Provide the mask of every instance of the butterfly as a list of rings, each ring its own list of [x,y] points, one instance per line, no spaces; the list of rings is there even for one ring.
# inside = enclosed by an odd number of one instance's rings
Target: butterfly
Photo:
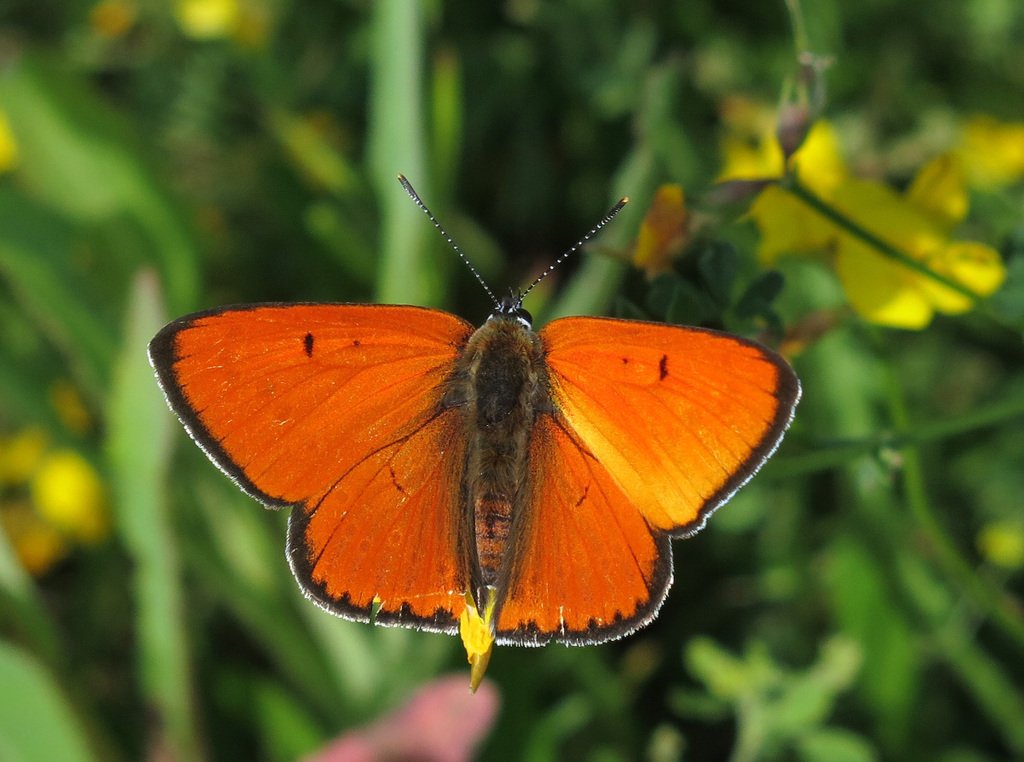
[[[148,354],[170,406],[208,457],[250,495],[271,508],[290,508],[286,558],[304,594],[325,609],[347,619],[454,634],[470,615],[483,625],[488,656],[490,644],[595,644],[628,634],[654,619],[672,582],[671,538],[692,535],[773,453],[790,423],[802,389],[794,372],[780,355],[750,340],[711,330],[611,318],[566,317],[534,331],[521,294],[495,300],[495,311],[480,328],[444,311],[410,306],[306,303],[234,305],[188,315],[166,325],[151,342]],[[403,176],[402,185],[455,249],[461,253]],[[625,198],[559,262],[603,227],[625,202]]]

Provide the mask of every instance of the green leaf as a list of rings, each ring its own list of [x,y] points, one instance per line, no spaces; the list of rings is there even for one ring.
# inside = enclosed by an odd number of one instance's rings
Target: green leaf
[[[175,539],[168,516],[165,483],[170,453],[171,417],[147,359],[147,344],[165,320],[156,278],[150,271],[139,275],[130,298],[125,335],[109,398],[107,451],[115,503],[114,516],[118,531],[134,563],[134,589],[137,618],[137,654],[144,696],[157,717],[175,756],[185,759],[200,759],[199,744],[192,711],[193,690],[188,659]]]
[[[95,758],[91,752],[77,720],[53,677],[34,657],[4,641],[0,642],[0,759],[16,762],[86,762]]]
[[[0,104],[8,117],[19,148],[19,175],[36,198],[79,224],[95,224],[120,217],[130,217],[146,234],[149,245],[136,251],[140,264],[147,259],[160,268],[168,291],[170,302],[176,312],[195,307],[198,290],[197,252],[190,233],[159,181],[146,168],[142,150],[134,149],[125,118],[113,111],[82,80],[70,74],[66,63],[37,56],[23,55],[0,73]]]
[[[797,749],[800,759],[806,762],[874,762],[878,757],[871,745],[862,737],[846,730],[831,728],[821,728],[799,739],[797,743]]]
[[[697,268],[707,289],[712,297],[721,308],[730,304],[732,290],[738,274],[739,265],[737,253],[732,245],[726,242],[714,242],[699,254],[697,262]]]
[[[831,551],[831,560],[826,577],[838,620],[845,632],[862,645],[864,662],[860,685],[879,722],[893,738],[900,736],[909,722],[919,679],[918,651],[912,631],[899,605],[892,600],[889,583],[883,576],[874,558],[853,538],[843,538],[836,542]]]
[[[685,656],[688,667],[691,673],[705,684],[711,694],[719,698],[733,700],[754,690],[756,679],[749,665],[740,660],[708,638],[696,638],[687,645]]]
[[[75,241],[70,223],[47,209],[22,197],[8,188],[0,188],[0,228],[4,232],[0,240],[0,272],[9,281],[25,310],[64,354],[77,379],[94,399],[102,399],[115,349],[111,337],[114,328],[97,317],[95,306],[87,298],[90,289],[79,286],[80,274],[70,269],[69,258]]]
[[[269,758],[279,760],[296,760],[312,753],[324,743],[324,737],[316,720],[297,699],[276,680],[257,680],[251,688],[255,712],[254,720],[263,740],[262,746],[267,749]]]
[[[377,191],[381,212],[380,264],[377,297],[382,302],[437,306],[443,299],[443,279],[427,263],[425,241],[430,225],[394,179],[398,173],[405,174],[429,204],[437,207],[439,199],[431,199],[425,147],[423,96],[421,90],[423,46],[422,4],[403,0],[381,0],[373,4],[373,43],[371,59],[372,79],[369,146],[371,180]]]
[[[746,319],[765,316],[772,312],[774,302],[784,287],[784,280],[782,274],[777,271],[772,270],[763,273],[748,286],[737,302],[735,308],[736,315],[741,318]]]

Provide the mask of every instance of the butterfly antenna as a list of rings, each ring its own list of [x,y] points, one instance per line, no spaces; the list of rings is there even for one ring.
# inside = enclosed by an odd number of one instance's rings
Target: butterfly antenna
[[[408,195],[424,213],[450,246],[469,269],[481,285],[496,307],[500,307],[500,303],[477,270],[468,259],[455,241],[447,232],[420,197],[409,181],[403,174],[398,173],[398,180]]]
[[[519,303],[542,281],[566,259],[578,250],[615,217],[629,201],[629,197],[623,197],[612,207],[596,225],[572,246],[547,267],[519,296]]]

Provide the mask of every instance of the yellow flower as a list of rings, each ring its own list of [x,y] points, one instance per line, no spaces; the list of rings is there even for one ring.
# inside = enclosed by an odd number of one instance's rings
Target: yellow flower
[[[931,271],[950,278],[982,296],[993,293],[1004,282],[1006,274],[998,252],[982,243],[949,240],[949,230],[966,213],[967,205],[961,182],[951,182],[950,175],[959,175],[958,167],[946,157],[939,157],[921,170],[905,196],[879,183],[852,179],[840,186],[833,201],[838,209],[886,242],[926,265]],[[928,325],[936,311],[956,315],[969,311],[974,304],[968,297],[886,256],[857,237],[840,233],[836,238],[836,270],[852,307],[870,322],[909,329],[920,329]]]
[[[29,427],[0,442],[0,522],[24,568],[33,574],[41,575],[68,554],[71,540],[95,544],[109,533],[109,520],[103,486],[94,468],[77,452],[67,449],[50,450],[48,433],[37,427]]]
[[[102,483],[92,466],[74,450],[54,450],[45,457],[31,480],[32,498],[39,515],[59,530],[85,543],[94,543],[104,538],[109,530],[109,523]]]
[[[12,170],[17,166],[19,158],[18,146],[9,122],[3,111],[0,111],[0,173]]]
[[[466,607],[460,617],[460,635],[467,653],[467,659],[471,666],[471,689],[474,693],[482,680],[488,666],[495,639],[493,617],[495,598],[489,595],[489,599],[482,617],[470,592],[465,592]]]
[[[240,9],[239,0],[179,0],[176,4],[176,16],[179,24],[186,35],[198,39],[211,39],[227,37],[234,33],[240,18]]]
[[[266,41],[270,25],[270,16],[266,4],[253,0],[177,0],[175,14],[179,25],[186,35],[195,39],[204,40],[231,38],[240,45],[251,48],[258,48]]]
[[[985,244],[950,240],[951,230],[966,216],[968,204],[960,162],[950,156],[940,156],[922,168],[906,193],[900,194],[880,182],[850,177],[842,160],[834,131],[824,122],[817,123],[789,165],[802,184],[832,208],[868,232],[942,276],[950,278],[982,297],[995,292],[1007,277],[998,252]],[[819,253],[831,256],[852,308],[868,321],[883,325],[912,329],[925,328],[937,311],[953,314],[969,311],[974,303],[969,297],[890,257],[815,210],[779,185],[764,188],[749,210],[762,234],[757,256],[769,265],[782,254]],[[723,173],[723,179],[752,178]],[[774,167],[778,176],[782,174],[781,166]]]
[[[966,171],[968,182],[975,187],[990,189],[1012,184],[1024,179],[1024,122],[1002,123],[988,116],[978,115],[972,117],[964,124],[959,145],[956,151]]]
[[[722,142],[724,165],[715,182],[720,182],[781,177],[785,171],[784,157],[775,135],[774,127],[770,127],[756,136],[726,135]],[[820,194],[829,194],[848,174],[839,150],[838,138],[830,123],[823,120],[814,124],[801,146],[793,155],[790,160],[804,183]]]
[[[836,230],[830,222],[777,186],[769,186],[760,193],[750,208],[751,217],[757,222],[762,235],[757,254],[763,263],[772,265],[782,253],[809,253],[829,250]],[[828,199],[848,175],[839,151],[838,137],[829,122],[819,121],[810,130],[803,144],[790,158],[802,182],[819,195]],[[785,171],[781,149],[775,139],[773,130],[763,135],[763,142],[774,147],[773,154],[778,159],[757,168],[767,173],[756,175],[734,174],[735,170],[742,171],[742,167],[726,157],[726,167],[718,180],[747,179],[781,177]]]
[[[1007,569],[1016,570],[1024,567],[1024,524],[1018,520],[1005,520],[990,523],[983,527],[978,536],[977,541],[978,547],[981,553],[989,562]]]
[[[688,215],[683,188],[677,184],[666,184],[659,188],[642,224],[634,247],[633,260],[634,265],[646,271],[650,277],[671,269],[671,259],[682,250],[686,243]]]

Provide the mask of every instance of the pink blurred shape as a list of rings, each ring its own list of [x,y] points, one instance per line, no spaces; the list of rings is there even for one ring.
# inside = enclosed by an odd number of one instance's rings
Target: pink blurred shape
[[[476,747],[493,725],[501,702],[497,690],[489,680],[482,683],[475,694],[471,693],[465,675],[453,675],[436,679],[419,689],[401,706],[367,726],[346,733],[316,753],[306,758],[305,762],[377,762],[381,760],[416,760],[420,762],[467,762]]]

